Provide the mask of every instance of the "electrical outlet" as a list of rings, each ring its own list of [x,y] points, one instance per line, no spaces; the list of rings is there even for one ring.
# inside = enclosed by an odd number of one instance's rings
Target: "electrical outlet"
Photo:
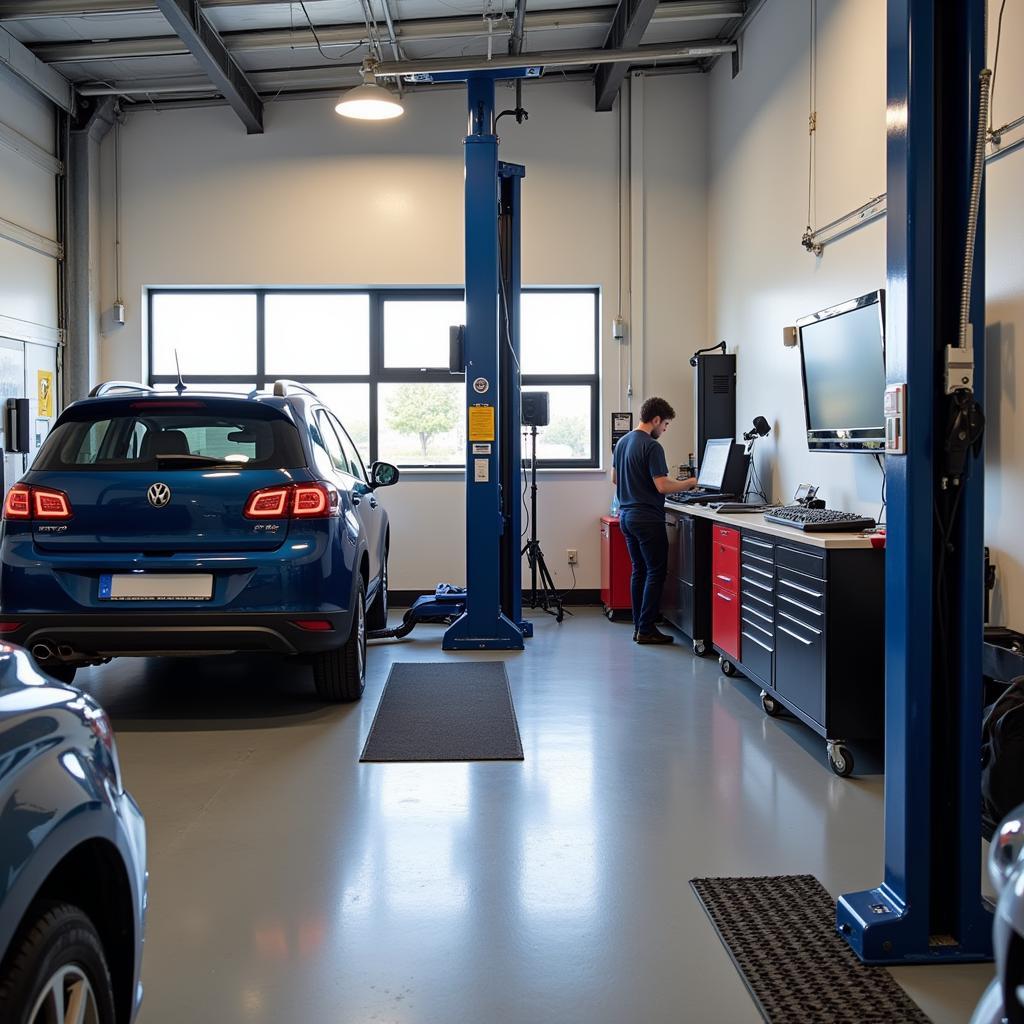
[[[569,565],[574,565],[578,564],[578,553],[577,549],[567,549],[567,561]]]

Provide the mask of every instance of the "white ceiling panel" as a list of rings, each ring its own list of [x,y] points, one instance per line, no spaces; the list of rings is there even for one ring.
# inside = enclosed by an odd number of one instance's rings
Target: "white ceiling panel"
[[[27,44],[49,42],[102,40],[173,34],[168,23],[156,10],[132,14],[100,15],[88,15],[77,17],[56,17],[7,21],[3,22],[3,27],[21,41]]]

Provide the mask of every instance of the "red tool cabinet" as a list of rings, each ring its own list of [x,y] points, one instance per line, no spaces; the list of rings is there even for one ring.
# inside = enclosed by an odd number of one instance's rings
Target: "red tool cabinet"
[[[600,519],[601,543],[601,599],[607,618],[625,617],[631,610],[631,596],[630,583],[632,567],[625,541],[622,535],[617,517],[606,515]]]
[[[712,637],[714,646],[722,654],[737,661],[741,660],[740,647],[740,619],[739,558],[740,540],[739,530],[715,525],[712,532]]]

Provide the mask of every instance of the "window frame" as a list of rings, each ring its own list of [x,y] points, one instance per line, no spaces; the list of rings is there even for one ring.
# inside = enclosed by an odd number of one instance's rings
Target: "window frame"
[[[154,356],[153,297],[163,294],[192,295],[254,295],[256,299],[256,372],[252,374],[189,374],[186,366],[181,369],[188,383],[198,388],[204,385],[250,385],[254,391],[270,388],[280,376],[266,373],[266,329],[265,302],[268,294],[310,295],[339,294],[367,295],[369,299],[369,372],[364,374],[301,374],[293,378],[314,388],[319,384],[362,384],[368,387],[369,430],[368,465],[379,459],[379,415],[378,385],[414,383],[465,383],[465,374],[453,374],[442,368],[387,368],[384,363],[384,303],[388,301],[465,301],[462,288],[342,287],[209,287],[150,287],[146,289],[148,384],[157,386],[177,383],[175,374],[153,374]],[[524,286],[521,293],[586,293],[594,295],[594,372],[577,374],[521,374],[521,386],[548,389],[560,386],[588,386],[590,390],[590,457],[586,459],[538,459],[538,469],[595,469],[600,467],[601,380],[600,345],[601,288],[593,286]],[[465,463],[403,464],[403,472],[432,471],[465,472]],[[334,414],[346,432],[344,417]],[[524,460],[529,457],[525,442],[522,451]],[[353,446],[362,461],[363,453],[353,442]]]

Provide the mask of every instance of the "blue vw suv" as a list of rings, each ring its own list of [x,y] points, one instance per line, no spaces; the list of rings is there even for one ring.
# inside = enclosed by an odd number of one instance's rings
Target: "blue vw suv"
[[[384,627],[387,617],[388,517],[373,492],[398,480],[396,467],[376,462],[368,472],[341,422],[307,386],[278,380],[271,393],[255,392],[247,396],[193,391],[157,392],[143,385],[109,382],[63,410],[25,477],[5,495],[0,559],[0,637],[28,648],[47,673],[69,682],[77,667],[121,656],[272,651],[305,656],[311,660],[318,694],[327,701],[357,701],[365,687],[366,631]]]

